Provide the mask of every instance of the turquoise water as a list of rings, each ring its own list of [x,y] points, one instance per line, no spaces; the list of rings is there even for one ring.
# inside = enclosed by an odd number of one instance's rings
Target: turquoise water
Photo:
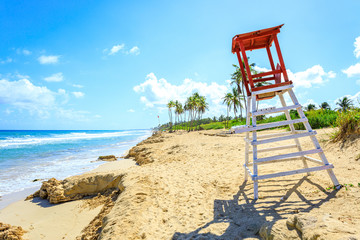
[[[18,130],[0,130],[0,196],[11,193],[20,191],[26,188],[40,186],[42,182],[33,182],[34,179],[41,179],[45,180],[53,177],[60,179],[94,169],[103,162],[97,160],[98,156],[103,155],[110,155],[121,156],[128,149],[152,134],[150,130],[122,130],[118,131],[78,130],[74,131],[68,130],[51,131],[49,130],[40,131]]]

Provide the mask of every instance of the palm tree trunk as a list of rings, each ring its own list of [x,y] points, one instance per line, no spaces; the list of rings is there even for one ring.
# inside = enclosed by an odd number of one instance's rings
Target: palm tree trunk
[[[225,122],[225,127],[228,128],[229,112],[229,106],[227,106],[227,118]]]
[[[237,121],[236,110],[236,105],[234,103],[234,112],[235,118]]]
[[[242,107],[241,102],[241,98],[239,95],[239,101],[240,115],[240,121],[243,119],[242,114]]]
[[[247,109],[247,104],[244,90],[244,83],[242,84],[243,94],[244,98],[243,98],[245,109]]]

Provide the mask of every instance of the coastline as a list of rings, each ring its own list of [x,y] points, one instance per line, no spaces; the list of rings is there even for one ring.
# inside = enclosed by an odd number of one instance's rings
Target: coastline
[[[356,237],[360,234],[356,227],[360,225],[359,210],[360,187],[356,186],[360,180],[356,173],[360,171],[356,156],[360,150],[360,139],[347,144],[335,144],[328,141],[332,129],[320,129],[318,137],[328,159],[335,167],[335,173],[340,183],[349,185],[337,191],[331,189],[331,181],[325,171],[314,173],[307,177],[301,174],[290,177],[283,177],[262,181],[259,186],[260,199],[253,201],[252,181],[244,182],[244,171],[242,167],[244,149],[243,134],[219,135],[222,131],[210,131],[163,133],[145,139],[130,150],[128,155],[135,160],[125,159],[130,166],[124,169],[118,169],[122,163],[105,163],[97,170],[93,170],[92,176],[99,176],[105,172],[121,176],[119,184],[120,193],[111,204],[111,208],[98,219],[102,230],[97,234],[98,239],[178,239],[201,238],[224,239],[258,238],[269,235],[278,236],[282,234],[295,239],[299,232],[304,236],[320,236],[326,239]],[[33,204],[29,209],[36,207],[46,212],[45,216],[51,215],[51,211],[57,211],[57,207],[62,206],[78,216],[57,216],[53,219],[64,219],[64,229],[70,225],[69,221],[80,218],[79,209],[89,218],[84,218],[72,235],[67,235],[65,239],[75,239],[84,228],[83,236],[87,236],[95,231],[90,222],[99,215],[101,205],[85,210],[82,206],[88,199],[83,199],[52,205],[43,200],[37,203],[33,201],[27,202]],[[260,168],[266,173],[297,167],[301,167],[301,160],[290,164],[278,163]],[[49,227],[53,227],[51,221],[46,224],[41,220],[41,215],[31,215],[33,220],[43,222],[36,225],[32,224],[33,228],[29,233],[45,234]],[[314,226],[296,230],[289,229],[287,223],[298,221],[317,223]],[[311,146],[311,141],[305,138],[302,143],[305,148]],[[19,214],[20,208],[14,207],[12,215]],[[21,225],[19,221],[18,225],[29,231],[29,226]],[[285,130],[270,130],[263,133],[278,131]],[[0,218],[0,222],[11,223]],[[61,239],[54,236],[50,239]],[[0,216],[5,212],[0,210]],[[135,161],[139,166],[134,167]]]
[[[28,196],[35,192],[40,188],[31,188],[18,193],[10,194],[13,197],[8,200],[8,205],[0,209],[0,222],[1,222],[15,226],[20,226],[26,231],[24,239],[74,239],[81,234],[81,232],[101,211],[102,205],[87,206],[87,200],[83,199],[56,204],[51,204],[45,199],[36,198],[32,200],[23,200]],[[71,177],[81,176],[87,174],[91,174],[95,175],[117,171],[121,171],[137,165],[132,159],[123,159],[110,162],[105,162],[93,170]]]
[[[1,196],[0,201],[0,211],[5,208],[14,203],[18,201],[21,201],[38,190],[41,186],[41,182],[39,182],[39,186],[28,188],[23,189],[23,190],[16,192],[15,192]],[[71,175],[74,176],[81,175],[87,173],[104,172],[111,171],[112,168],[125,169],[134,165],[133,161],[129,161],[128,159],[125,159],[122,157],[126,156],[129,150],[126,150],[122,155],[120,160],[109,162],[104,161],[102,164],[93,169],[92,170],[80,173],[81,174]],[[118,162],[122,161],[121,164]]]

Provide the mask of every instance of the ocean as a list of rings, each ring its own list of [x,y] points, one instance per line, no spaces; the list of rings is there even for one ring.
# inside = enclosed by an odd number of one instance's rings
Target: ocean
[[[41,186],[41,181],[54,177],[57,179],[63,179],[67,177],[89,171],[104,163],[103,161],[97,161],[97,158],[102,155],[110,155],[121,156],[130,148],[151,135],[151,130],[126,130],[112,131],[90,130],[27,130],[0,130],[0,197],[9,194],[21,191],[25,189]],[[33,181],[36,179],[42,179],[39,181]]]

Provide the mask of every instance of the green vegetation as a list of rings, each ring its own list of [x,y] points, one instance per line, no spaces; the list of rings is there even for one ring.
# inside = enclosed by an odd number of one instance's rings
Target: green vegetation
[[[353,108],[353,109],[341,112],[336,120],[336,126],[338,126],[338,129],[334,135],[333,138],[334,141],[338,141],[345,140],[352,135],[357,134],[355,135],[360,135],[360,109],[358,108]]]
[[[169,122],[158,127],[161,130],[184,130],[191,131],[198,130],[221,129],[229,129],[234,126],[245,125],[245,118],[243,118],[243,110],[246,112],[247,103],[241,70],[237,65],[232,65],[236,69],[231,75],[231,83],[232,87],[231,92],[226,93],[222,99],[227,108],[227,117],[222,115],[218,117],[208,118],[202,118],[203,114],[208,110],[208,104],[204,96],[200,96],[197,92],[188,97],[183,106],[178,100],[170,101],[167,105],[169,113]],[[328,103],[324,102],[319,105],[319,109],[316,108],[315,104],[309,104],[304,107],[305,111],[304,113],[313,129],[317,129],[327,127],[339,127],[333,138],[334,141],[344,140],[353,134],[360,135],[360,108],[354,107],[353,101],[347,97],[343,97],[336,102],[337,108],[333,111]],[[257,116],[257,124],[269,123],[287,120],[285,114],[274,116]],[[296,119],[300,117],[296,110],[290,110],[290,115],[292,119]],[[293,124],[296,130],[305,130],[304,123]],[[255,64],[251,63],[249,68],[253,75],[258,73],[254,68]],[[258,82],[257,87],[267,83]],[[175,116],[175,123],[173,123],[173,108]],[[233,110],[234,120],[229,114]],[[283,128],[289,128],[288,126]]]
[[[317,129],[321,128],[328,127],[336,126],[336,121],[339,114],[338,112],[332,110],[328,110],[321,109],[317,110],[313,110],[307,111],[304,112],[306,117],[307,117],[312,128]],[[298,124],[294,124],[296,130],[305,130],[304,124],[300,123],[296,123]],[[297,116],[292,116],[293,119],[298,118],[300,118]]]

